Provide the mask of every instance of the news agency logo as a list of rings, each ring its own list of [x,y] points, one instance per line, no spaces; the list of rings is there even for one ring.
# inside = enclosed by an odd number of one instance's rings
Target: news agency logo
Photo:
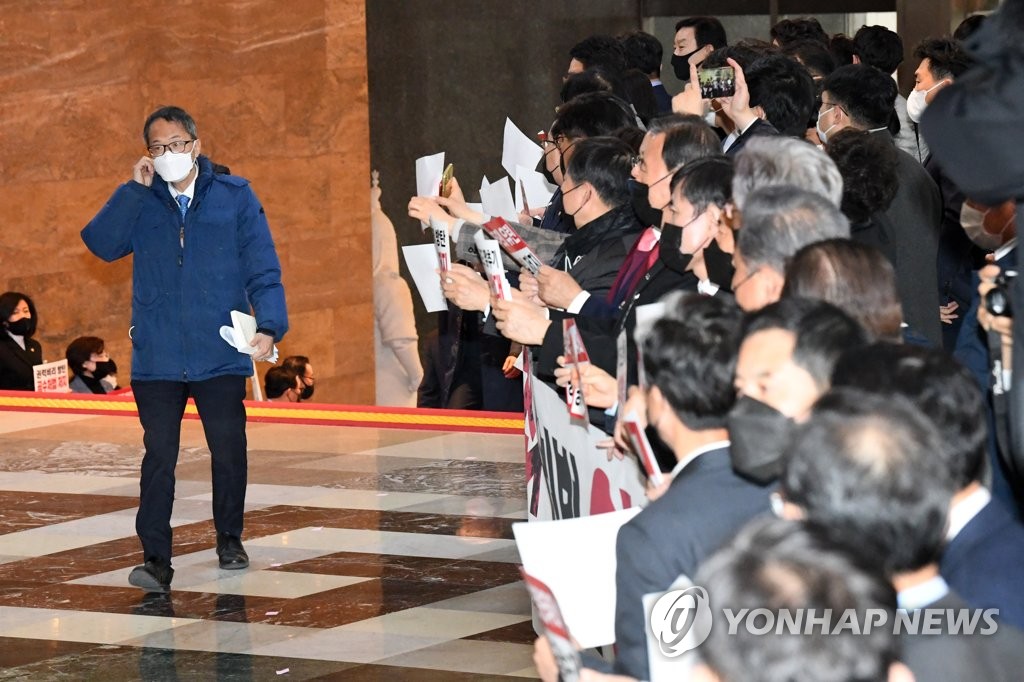
[[[685,589],[673,590],[666,593],[657,600],[652,608],[650,621],[652,631],[657,641],[661,653],[667,658],[675,658],[700,646],[707,638],[711,631],[712,617],[708,594],[705,589],[699,586],[692,586]]]

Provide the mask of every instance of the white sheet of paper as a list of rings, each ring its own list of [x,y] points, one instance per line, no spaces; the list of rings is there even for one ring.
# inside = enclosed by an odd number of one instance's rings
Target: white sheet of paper
[[[546,207],[550,202],[556,187],[548,183],[544,175],[532,169],[517,165],[516,172],[517,183],[525,189],[526,199],[530,209],[536,209]],[[521,192],[517,191],[517,198],[521,197]]]
[[[660,654],[657,640],[650,627],[646,627],[646,632],[650,682],[671,682],[689,679],[694,668],[701,663],[696,650],[690,650],[677,657],[668,658]],[[664,593],[651,593],[643,596],[642,601],[645,614],[645,623],[650,623],[651,613],[655,604]],[[672,586],[670,590],[683,589],[691,586],[692,582],[685,576],[680,576]]]
[[[407,266],[426,309],[429,312],[438,312],[447,309],[447,304],[441,289],[440,277],[436,272],[439,266],[436,249],[433,243],[403,246],[402,250]]]
[[[616,540],[619,528],[642,510],[639,506],[625,510],[564,520],[523,522],[512,525],[521,560],[527,572],[541,580],[550,587],[558,602],[568,629],[583,649],[606,645],[614,641],[615,600]]]
[[[531,169],[535,168],[543,156],[543,151],[542,147],[521,131],[510,119],[506,118],[503,137],[502,165],[510,177],[516,178],[516,166],[521,166]]]
[[[518,222],[516,209],[508,177],[503,177],[502,179],[490,184],[486,187],[480,187],[481,201],[483,208],[482,213],[491,216],[499,216],[510,222]]]
[[[418,158],[415,162],[417,196],[435,197],[439,195],[439,186],[443,174],[445,158],[445,152]]]
[[[255,354],[256,348],[250,345],[257,332],[257,322],[255,316],[233,309],[230,313],[232,326],[223,325],[220,329],[220,335],[222,339],[241,353],[251,355]],[[265,362],[276,363],[278,356],[278,350],[275,344],[271,356],[265,359]]]

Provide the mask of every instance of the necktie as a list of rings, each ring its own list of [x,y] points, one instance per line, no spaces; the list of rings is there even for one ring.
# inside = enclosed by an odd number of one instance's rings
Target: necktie
[[[184,218],[188,209],[188,204],[190,203],[190,199],[187,195],[179,194],[176,199],[179,205],[179,210],[182,218]]]
[[[618,304],[634,289],[637,282],[647,271],[657,258],[658,234],[653,228],[647,228],[643,233],[625,260],[608,295],[608,302]]]

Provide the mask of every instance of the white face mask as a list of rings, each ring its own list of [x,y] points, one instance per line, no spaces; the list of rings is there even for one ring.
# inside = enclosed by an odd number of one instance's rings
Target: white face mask
[[[907,99],[907,109],[908,117],[915,123],[919,123],[924,112],[928,105],[926,98],[928,93],[945,84],[945,81],[940,81],[927,90],[913,90]]]
[[[835,108],[834,106],[824,112],[820,112],[816,123],[816,128],[817,134],[822,144],[827,144],[827,133],[838,124],[834,123],[825,130],[823,131],[820,127],[820,120],[822,116],[827,114]]]
[[[179,153],[174,153],[168,150],[160,156],[153,159],[154,170],[165,180],[169,182],[179,182],[189,175],[194,165],[194,162],[191,155],[191,150]]]

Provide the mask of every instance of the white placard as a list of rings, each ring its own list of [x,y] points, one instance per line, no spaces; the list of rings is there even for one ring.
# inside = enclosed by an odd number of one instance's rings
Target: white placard
[[[533,170],[543,157],[543,148],[520,130],[510,119],[506,118],[503,135],[502,165],[510,177],[516,177],[516,166],[522,166]]]
[[[71,392],[68,363],[66,359],[33,366],[34,392],[65,393]]]
[[[437,312],[447,310],[447,303],[442,292],[440,278],[437,272],[439,266],[437,252],[433,243],[404,246],[401,248],[408,268],[421,299],[428,312]]]

